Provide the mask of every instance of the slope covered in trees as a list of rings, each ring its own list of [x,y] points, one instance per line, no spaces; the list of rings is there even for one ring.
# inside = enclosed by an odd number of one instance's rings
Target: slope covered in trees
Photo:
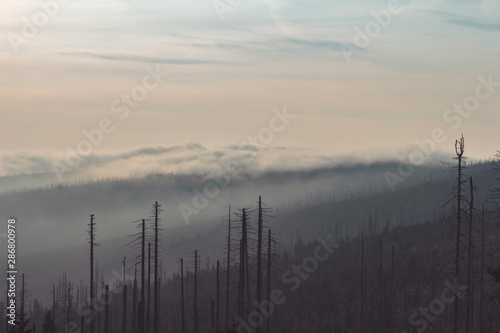
[[[100,239],[99,228],[107,222],[97,214],[90,217],[91,253],[89,271],[87,254],[80,259],[85,265],[76,279],[62,272],[60,277],[44,283],[46,297],[27,298],[19,315],[23,329],[59,330],[107,333],[180,332],[214,332],[222,330],[244,332],[410,332],[427,330],[431,332],[499,332],[499,307],[493,301],[498,292],[496,267],[500,264],[497,190],[494,184],[494,163],[480,163],[468,166],[462,178],[458,178],[461,194],[455,195],[457,180],[452,171],[442,175],[441,170],[426,170],[425,181],[405,184],[392,191],[374,187],[354,193],[346,193],[340,198],[320,192],[303,196],[292,204],[274,207],[261,196],[225,212],[223,221],[213,224],[176,226],[169,225],[169,209],[162,210],[156,200],[150,214],[137,221],[140,229],[131,247],[123,248],[123,240]],[[456,209],[455,201],[462,203],[458,207],[462,230],[457,232],[456,216],[448,212]],[[28,274],[23,293],[36,283],[36,273]],[[129,217],[125,225],[133,225],[134,220]],[[103,252],[111,243],[112,253]],[[455,274],[457,265],[461,266],[460,274]],[[5,321],[0,327],[10,328]],[[187,230],[190,234],[181,239]],[[0,305],[5,312],[5,302]]]

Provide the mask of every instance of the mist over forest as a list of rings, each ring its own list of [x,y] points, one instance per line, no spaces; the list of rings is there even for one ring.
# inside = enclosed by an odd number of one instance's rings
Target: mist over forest
[[[447,232],[443,239],[451,239],[451,229],[445,228],[446,202],[455,181],[455,176],[452,162],[439,161],[415,167],[411,175],[394,183],[394,177],[401,174],[401,162],[350,163],[329,168],[322,167],[303,170],[257,172],[252,174],[247,170],[215,179],[213,173],[198,174],[162,173],[130,178],[113,178],[81,182],[45,185],[37,188],[6,192],[1,195],[0,211],[9,212],[17,220],[18,265],[27,276],[29,296],[48,307],[51,301],[51,282],[59,279],[64,272],[64,280],[85,281],[88,269],[88,226],[90,214],[94,214],[96,227],[96,268],[105,279],[120,278],[123,272],[120,264],[124,257],[129,258],[131,265],[137,254],[137,247],[131,247],[129,243],[138,234],[137,222],[144,218],[151,222],[151,210],[153,202],[159,202],[162,206],[159,244],[163,277],[167,278],[178,271],[178,258],[186,257],[195,249],[202,255],[201,264],[208,273],[216,261],[224,262],[225,250],[221,245],[227,241],[228,208],[232,206],[232,214],[244,208],[253,213],[259,206],[258,198],[262,197],[269,212],[265,222],[272,230],[281,248],[280,253],[295,253],[301,244],[309,244],[319,237],[330,242],[343,242],[358,239],[363,231],[372,237],[399,229],[421,224],[436,223]],[[477,190],[475,200],[487,203],[496,179],[493,160],[467,164],[466,174],[474,179]],[[205,188],[209,182],[218,186]],[[255,223],[255,218],[250,218],[249,223]],[[127,272],[132,275],[132,265]]]

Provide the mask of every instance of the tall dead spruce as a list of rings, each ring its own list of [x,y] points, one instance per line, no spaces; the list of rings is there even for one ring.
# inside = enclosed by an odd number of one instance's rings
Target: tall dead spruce
[[[137,306],[137,325],[140,333],[145,333],[146,320],[145,319],[145,312],[146,308],[145,303],[145,293],[146,289],[145,287],[146,275],[145,271],[146,267],[146,254],[145,250],[146,238],[146,219],[142,219],[132,222],[137,223],[137,227],[141,230],[135,234],[128,236],[130,237],[134,237],[132,241],[128,245],[135,249],[140,248],[140,253],[135,259],[134,265],[140,264],[141,274],[140,275],[141,280],[140,301]],[[136,305],[134,303],[134,308]]]
[[[153,333],[159,333],[159,243],[161,226],[161,222],[160,215],[163,211],[162,206],[156,200],[152,207],[150,219],[150,226],[153,230],[153,234],[154,260],[154,271],[153,292],[154,296],[153,317]]]
[[[455,141],[455,149],[457,165],[452,168],[456,170],[457,175],[456,180],[456,184],[453,186],[452,191],[445,204],[447,209],[445,217],[447,220],[451,221],[455,234],[455,246],[454,269],[453,278],[454,276],[454,283],[458,283],[461,271],[460,266],[462,260],[467,261],[467,258],[463,258],[467,251],[467,242],[463,242],[462,239],[467,236],[463,234],[463,226],[468,224],[468,219],[466,222],[465,218],[468,214],[467,208],[469,201],[465,192],[465,187],[467,182],[464,175],[466,157],[464,156],[465,144],[463,134],[460,139]],[[453,306],[453,333],[458,333],[459,321],[459,298],[456,296]]]
[[[99,246],[99,244],[95,243],[96,232],[95,223],[95,219],[94,214],[91,214],[90,217],[89,229],[88,234],[89,232],[90,258],[90,308],[91,312],[90,329],[90,333],[95,333],[95,308],[94,304],[95,296],[94,271],[94,247]]]

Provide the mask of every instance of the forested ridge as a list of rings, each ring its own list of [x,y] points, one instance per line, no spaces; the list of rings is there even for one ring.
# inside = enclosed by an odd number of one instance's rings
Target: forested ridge
[[[409,332],[500,332],[500,308],[497,304],[500,257],[499,247],[498,164],[492,161],[466,165],[460,158],[460,140],[456,143],[458,161],[445,172],[422,169],[421,180],[411,184],[403,184],[392,191],[371,188],[338,198],[322,193],[304,197],[285,208],[268,206],[263,195],[242,207],[227,206],[224,220],[201,232],[179,239],[172,239],[164,249],[162,238],[168,231],[169,212],[156,200],[144,218],[126,222],[136,224],[136,233],[129,236],[122,255],[111,268],[101,262],[99,245],[106,245],[99,238],[99,216],[92,214],[87,221],[78,222],[88,224],[89,269],[76,280],[68,278],[62,267],[58,280],[46,286],[46,299],[31,298],[29,293],[31,276],[23,274],[18,293],[17,326],[9,325],[3,316],[0,328],[11,332],[88,332],[92,333],[197,332]],[[6,313],[5,302],[0,302],[1,311]]]

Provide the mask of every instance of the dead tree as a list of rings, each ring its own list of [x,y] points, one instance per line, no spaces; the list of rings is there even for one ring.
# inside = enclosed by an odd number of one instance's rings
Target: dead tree
[[[193,304],[193,309],[194,329],[193,333],[198,333],[198,301],[197,296],[198,298],[198,286],[197,282],[198,274],[198,263],[199,265],[198,258],[198,252],[196,249],[194,252],[194,290],[193,297],[194,295]]]
[[[250,285],[249,276],[250,278],[249,269],[249,265],[248,260],[249,262],[248,247],[248,224],[246,211],[244,208],[242,211],[242,245],[243,251],[243,285],[246,292],[247,303],[246,306],[246,310],[249,311],[250,307]]]
[[[156,200],[155,205],[155,215],[154,238],[154,333],[158,333],[158,314],[159,316],[158,309],[158,226],[159,218],[158,203]]]
[[[160,214],[163,210],[161,205],[156,200],[153,206],[152,215],[153,215],[151,220],[154,231],[154,289],[154,299],[153,322],[153,333],[159,333],[159,283],[158,285],[159,277],[158,265],[159,261],[159,241],[160,219]]]
[[[241,218],[241,230],[240,247],[239,251],[240,255],[239,264],[239,271],[238,294],[238,315],[241,317],[245,317],[246,311],[250,309],[250,294],[249,277],[248,254],[248,231],[247,216],[246,209],[242,209]]]
[[[180,267],[181,287],[181,321],[182,333],[185,333],[185,309],[184,290],[184,267],[183,258],[180,258]]]
[[[272,259],[272,241],[273,243],[271,229],[269,229],[268,232],[268,236],[267,263],[267,285],[266,298],[269,302],[271,295],[271,281]],[[270,318],[271,317],[267,316],[266,321],[266,333],[270,333]]]
[[[362,232],[361,234],[361,268],[360,299],[360,333],[364,333],[364,314],[365,300],[364,279],[365,279],[364,274],[364,237]]]
[[[137,228],[141,230],[135,234],[128,236],[130,237],[134,237],[127,245],[135,249],[140,247],[140,254],[134,259],[135,265],[139,262],[141,271],[140,276],[141,280],[140,282],[141,286],[140,291],[140,300],[137,306],[137,325],[140,333],[144,333],[145,331],[146,320],[145,319],[145,294],[146,290],[145,285],[146,276],[145,272],[146,266],[146,255],[145,251],[146,239],[146,219],[141,219],[131,222],[133,223],[137,223]]]
[[[141,245],[141,294],[140,313],[139,317],[141,330],[141,333],[145,333],[145,320],[144,316],[145,308],[144,303],[145,305],[145,244],[146,230],[145,219],[142,219],[142,235],[141,240],[142,238]]]
[[[454,283],[458,283],[461,271],[460,266],[463,259],[467,260],[467,258],[463,258],[462,256],[467,254],[466,250],[467,246],[467,241],[462,241],[465,237],[463,227],[464,221],[467,215],[467,195],[464,190],[466,183],[464,174],[466,157],[464,156],[465,146],[463,134],[460,139],[455,141],[455,149],[456,157],[452,158],[457,161],[457,165],[453,167],[457,175],[455,184],[445,204],[447,210],[444,218],[452,223],[452,230],[455,234],[455,240],[454,272],[453,273]],[[459,321],[459,297],[456,297],[453,303],[453,333],[458,333]]]
[[[90,250],[90,306],[91,314],[90,329],[90,333],[95,333],[95,323],[94,319],[95,315],[94,300],[95,300],[94,269],[94,247],[99,246],[95,241],[95,223],[94,214],[91,214],[90,217],[89,229],[89,233],[90,239],[89,238]]]
[[[227,252],[226,273],[226,301],[225,326],[228,327],[229,323],[229,302],[230,288],[229,290],[230,284],[230,266],[231,244],[231,206],[229,206],[228,219],[228,226],[227,247]]]
[[[483,301],[484,287],[484,269],[485,271],[484,262],[484,244],[485,222],[485,213],[484,202],[482,206],[481,219],[481,249],[480,272],[480,293],[479,316],[479,332],[484,332],[484,305]]]
[[[379,333],[382,333],[383,329],[382,310],[382,286],[383,282],[382,275],[383,271],[382,266],[382,236],[380,236],[379,247],[379,278],[378,299],[378,309]]]
[[[238,291],[238,316],[243,317],[244,315],[244,298],[245,292],[244,283],[245,281],[244,276],[245,272],[244,265],[244,250],[243,241],[244,240],[240,239],[239,254],[239,270]]]
[[[458,164],[457,168],[458,172],[456,190],[457,193],[456,198],[456,233],[455,256],[455,283],[458,283],[459,276],[460,270],[460,249],[461,229],[462,197],[462,187],[463,183],[462,178],[462,164],[465,145],[463,134],[459,142],[458,139],[455,143],[455,151],[457,156]],[[459,302],[457,296],[454,301],[454,310],[453,329],[453,333],[458,333],[458,322]]]
[[[151,288],[151,244],[152,243],[148,242],[148,266],[147,281],[148,285],[147,288],[147,303],[146,324],[146,332],[149,333],[150,331],[150,308],[151,300],[150,296]]]
[[[257,256],[257,286],[256,295],[257,303],[261,305],[262,287],[262,240],[263,234],[262,236],[263,230],[263,214],[262,199],[259,195],[258,208],[258,233]],[[257,330],[257,332],[260,332],[260,326]]]

